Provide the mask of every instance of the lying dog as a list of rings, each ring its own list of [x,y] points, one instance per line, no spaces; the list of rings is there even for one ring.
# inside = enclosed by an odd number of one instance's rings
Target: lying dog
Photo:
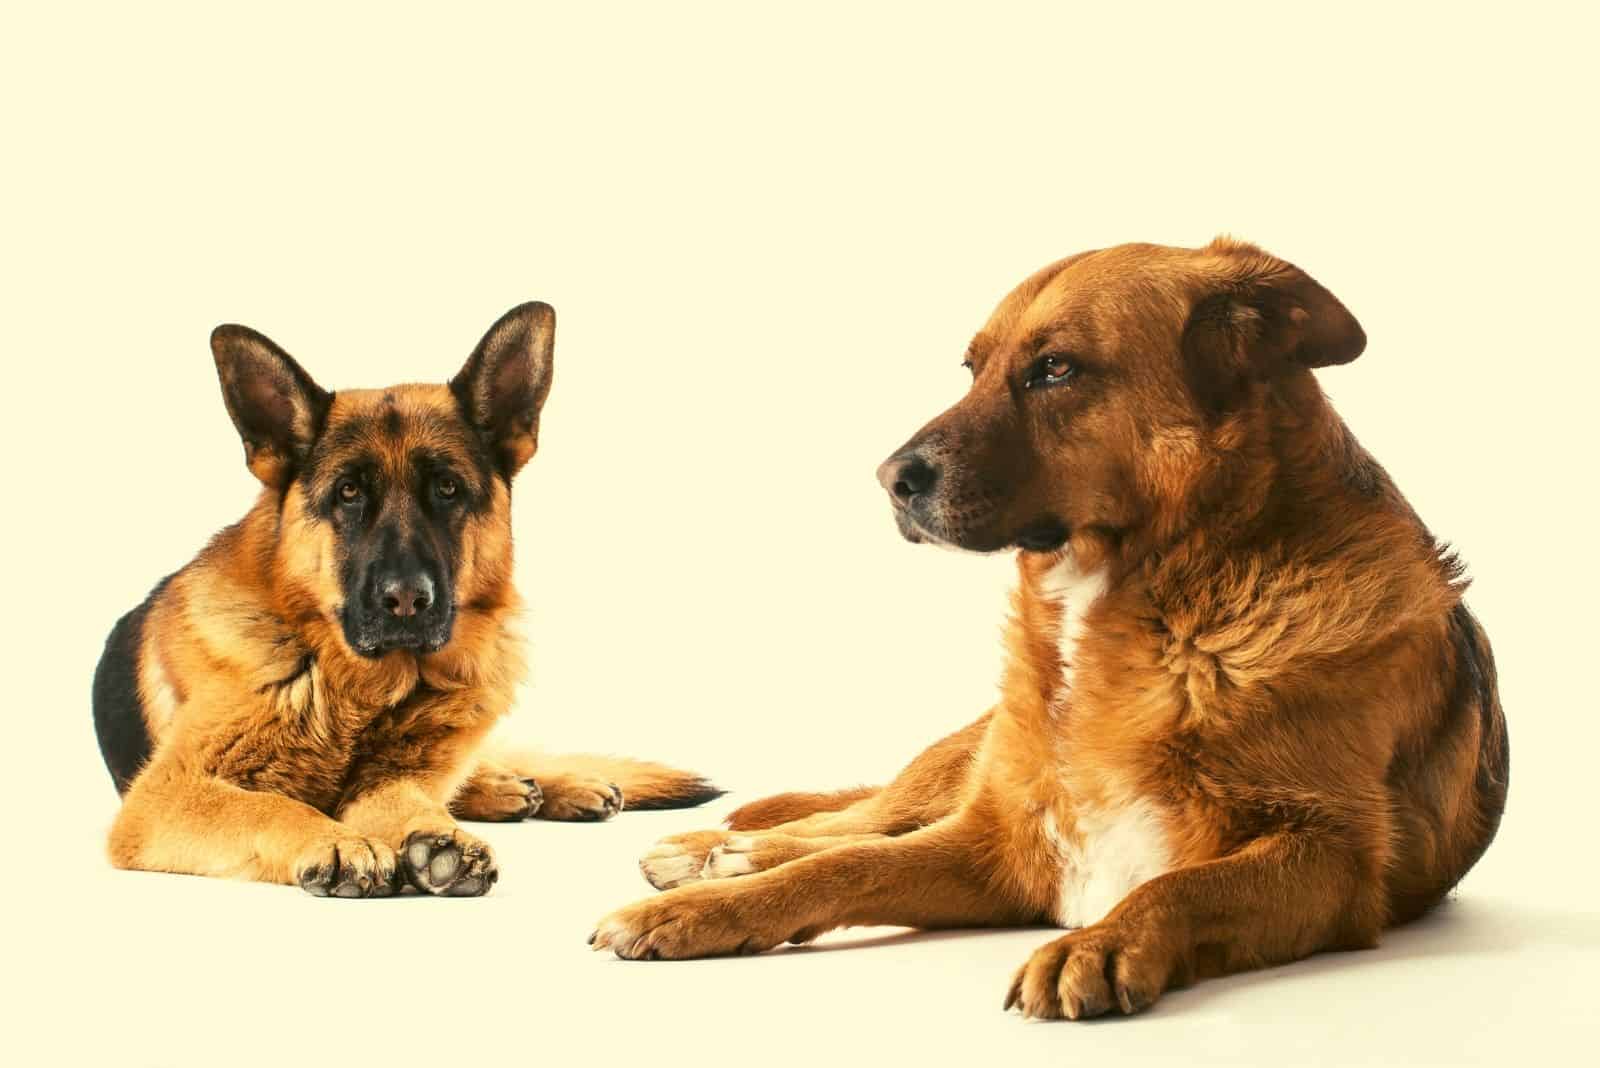
[[[110,857],[118,867],[293,882],[316,895],[342,897],[387,896],[406,883],[428,893],[462,896],[485,894],[498,878],[490,847],[458,827],[453,816],[468,820],[605,819],[623,808],[688,807],[720,794],[697,776],[635,761],[479,753],[488,730],[509,709],[524,668],[512,574],[510,481],[536,450],[540,411],[551,382],[554,315],[548,306],[531,302],[496,322],[451,384],[328,393],[270,340],[243,327],[221,326],[211,340],[225,401],[263,492],[252,510],[116,625],[95,675],[92,703],[101,750],[124,801],[109,838]]]
[[[970,345],[971,392],[912,438],[878,472],[905,537],[978,552],[1021,549],[1001,701],[985,718],[930,748],[886,789],[833,795],[783,795],[735,812],[732,829],[669,838],[641,861],[648,879],[669,892],[606,916],[591,943],[629,958],[675,958],[757,951],[852,923],[940,927],[1050,923],[1075,930],[1038,950],[1013,978],[1005,1003],[1029,1016],[1081,1018],[1143,1009],[1172,986],[1330,950],[1374,945],[1384,927],[1414,918],[1442,899],[1489,845],[1504,806],[1509,753],[1488,643],[1461,600],[1461,570],[1328,405],[1310,369],[1354,360],[1366,338],[1342,303],[1300,270],[1249,245],[1221,239],[1198,251],[1136,244],[1075,256],[1035,273],[1005,299]]]

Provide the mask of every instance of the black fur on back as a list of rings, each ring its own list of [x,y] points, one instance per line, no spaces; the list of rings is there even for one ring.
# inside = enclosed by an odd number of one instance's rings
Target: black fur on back
[[[1509,747],[1505,722],[1499,699],[1496,668],[1483,628],[1463,603],[1458,603],[1451,617],[1451,635],[1456,647],[1458,666],[1458,686],[1462,692],[1461,702],[1475,708],[1480,719],[1480,757],[1475,779],[1475,785],[1487,830],[1482,846],[1471,860],[1476,861],[1498,828],[1506,803],[1509,773]]]
[[[150,757],[152,745],[145,722],[138,687],[138,663],[145,620],[151,605],[166,584],[164,580],[146,600],[119,620],[108,638],[93,679],[92,700],[95,728],[102,755],[119,793],[123,793]]]

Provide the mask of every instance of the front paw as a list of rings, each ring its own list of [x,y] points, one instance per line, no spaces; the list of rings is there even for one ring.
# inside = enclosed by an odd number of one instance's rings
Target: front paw
[[[301,888],[315,896],[347,898],[386,897],[395,894],[400,886],[399,867],[394,850],[379,842],[356,835],[319,844],[306,852],[294,864],[294,880]]]
[[[1160,949],[1114,924],[1102,923],[1074,932],[1038,949],[1014,977],[1004,1005],[1007,1010],[1017,1006],[1026,1018],[1083,1020],[1118,1009],[1127,1016],[1145,1009],[1159,997],[1166,984],[1167,972]]]
[[[639,867],[646,880],[658,890],[667,890],[709,877],[705,869],[713,852],[729,840],[730,835],[724,831],[710,830],[684,833],[662,839],[639,859]]]
[[[597,952],[609,949],[622,959],[685,959],[761,952],[785,942],[793,932],[773,930],[769,922],[755,920],[766,911],[742,898],[736,888],[718,884],[701,884],[682,887],[611,913],[601,920],[588,942]]]
[[[777,835],[734,834],[721,831],[701,831],[677,835],[662,839],[639,860],[639,867],[648,882],[660,890],[671,889],[688,883],[747,875],[769,869],[812,850],[802,846],[795,848],[796,840]]]
[[[458,829],[418,830],[408,836],[401,852],[401,863],[406,877],[413,886],[425,893],[447,896],[480,896],[488,892],[499,877],[492,851],[486,843]]]
[[[562,821],[601,821],[610,819],[622,810],[624,803],[623,793],[618,786],[606,780],[559,777],[542,781],[543,803],[535,818]]]

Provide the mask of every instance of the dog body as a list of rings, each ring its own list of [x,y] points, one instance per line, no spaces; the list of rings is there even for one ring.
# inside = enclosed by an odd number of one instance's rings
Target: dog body
[[[297,883],[319,896],[384,896],[407,882],[424,891],[468,897],[488,891],[498,875],[489,846],[457,827],[452,815],[467,819],[606,819],[622,807],[621,782],[636,808],[698,803],[718,794],[696,776],[630,761],[482,753],[489,729],[508,711],[525,670],[512,575],[510,480],[536,449],[539,410],[549,389],[554,321],[547,305],[516,308],[493,327],[451,384],[327,393],[271,341],[241,327],[219,327],[212,344],[226,401],[263,492],[251,511],[116,625],[96,674],[93,705],[102,751],[124,801],[108,847],[116,866]]]
[[[640,862],[648,879],[668,892],[602,919],[593,943],[627,957],[682,957],[759,950],[852,923],[935,927],[1048,923],[1076,929],[1038,951],[1016,974],[1006,1001],[1031,1016],[1076,1018],[1142,1009],[1174,985],[1328,950],[1372,946],[1385,926],[1413,918],[1440,900],[1487,848],[1504,806],[1508,757],[1489,644],[1462,602],[1461,571],[1326,402],[1311,369],[1355,359],[1366,341],[1350,312],[1304,272],[1251,246],[1222,239],[1201,250],[1125,246],[1072,257],[1033,275],[1004,300],[968,350],[974,387],[879,469],[905,537],[977,551],[1021,550],[1000,703],[984,717],[929,749],[882,791],[778,796],[734,812],[730,832],[698,832],[663,841]]]

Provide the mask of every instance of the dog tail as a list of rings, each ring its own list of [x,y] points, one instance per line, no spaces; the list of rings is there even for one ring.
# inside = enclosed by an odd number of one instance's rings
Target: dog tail
[[[555,758],[562,771],[579,776],[597,778],[613,783],[622,790],[625,811],[674,809],[695,807],[723,796],[725,792],[701,775],[655,762],[622,757],[576,754]]]
[[[860,786],[832,792],[795,792],[783,793],[751,802],[737,809],[727,817],[726,823],[731,830],[761,830],[818,813],[838,811],[878,793],[881,787]]]

